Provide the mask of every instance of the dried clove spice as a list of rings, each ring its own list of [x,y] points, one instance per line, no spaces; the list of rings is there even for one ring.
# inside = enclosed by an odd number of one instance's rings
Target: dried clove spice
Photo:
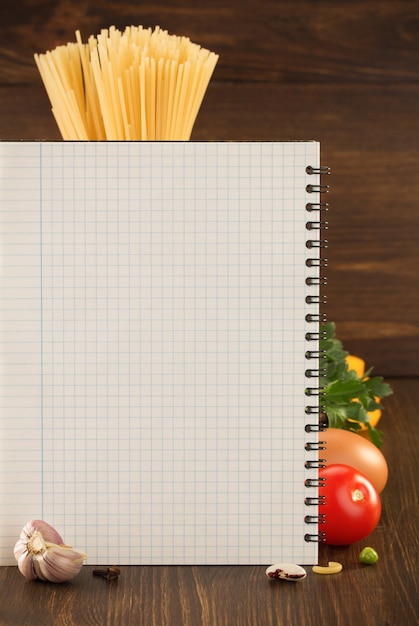
[[[117,580],[120,576],[120,572],[121,573],[119,568],[115,566],[111,566],[105,569],[94,569],[92,572],[93,576],[95,576],[103,578],[109,581],[113,580]]]

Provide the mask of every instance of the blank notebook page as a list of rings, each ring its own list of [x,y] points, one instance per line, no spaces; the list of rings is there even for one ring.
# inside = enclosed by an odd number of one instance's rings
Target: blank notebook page
[[[306,222],[307,184],[317,180],[306,173],[306,165],[319,166],[319,145],[315,142],[75,142],[0,143],[1,225],[0,564],[14,564],[13,547],[24,524],[31,519],[43,519],[57,528],[65,542],[88,554],[87,564],[266,564],[283,561],[317,563],[317,544],[305,541],[305,479],[316,475],[306,469],[306,333],[314,329],[305,319],[317,309],[305,299],[319,288],[306,285],[308,256]]]

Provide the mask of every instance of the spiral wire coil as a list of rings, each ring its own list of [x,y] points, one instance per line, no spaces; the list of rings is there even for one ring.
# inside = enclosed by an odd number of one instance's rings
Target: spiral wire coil
[[[305,209],[309,213],[317,213],[318,219],[310,219],[305,223],[308,233],[321,233],[319,238],[307,238],[306,245],[308,249],[317,249],[321,253],[315,258],[308,258],[305,265],[309,268],[317,268],[318,276],[310,276],[306,278],[306,285],[321,287],[327,285],[327,279],[320,272],[327,267],[327,258],[322,254],[328,243],[322,236],[328,227],[327,221],[323,220],[323,213],[328,211],[329,207],[328,203],[321,200],[317,202],[308,202]],[[305,372],[306,379],[318,379],[326,374],[326,370],[322,365],[325,354],[318,346],[320,340],[324,338],[321,330],[306,333],[305,340],[311,344],[305,354],[306,360],[316,360],[316,367],[308,366]],[[325,534],[320,529],[320,525],[325,523],[325,515],[319,510],[317,514],[310,514],[305,516],[304,523],[317,526],[317,533],[305,533],[304,539],[308,542],[324,542]],[[319,419],[324,408],[318,403],[313,406],[308,404],[305,408],[305,413],[309,416],[317,415],[318,419],[315,423],[307,423],[304,430],[308,433],[320,433],[326,429]],[[321,197],[329,192],[329,184],[306,184],[306,193],[317,193]],[[314,167],[309,165],[305,170],[308,175],[326,176],[330,175],[330,168],[326,166]],[[321,507],[324,503],[324,496],[318,495],[314,496],[307,496],[304,501],[306,506],[315,507]],[[306,304],[320,306],[326,304],[326,298],[323,293],[318,295],[307,295]],[[326,321],[326,316],[320,312],[306,315],[306,322],[317,324],[318,327]],[[314,442],[306,442],[305,450],[309,452],[319,452],[325,449],[325,445],[323,441],[318,440]],[[324,478],[307,478],[304,483],[307,489],[317,489],[325,484]],[[325,466],[325,460],[320,458],[306,461],[304,466],[308,470],[317,470]],[[319,386],[309,385],[304,392],[308,398],[319,398],[322,390]]]

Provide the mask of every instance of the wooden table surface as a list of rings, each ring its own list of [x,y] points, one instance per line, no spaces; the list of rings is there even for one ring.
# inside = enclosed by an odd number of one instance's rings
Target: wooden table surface
[[[307,2],[256,0],[214,0],[199,8],[191,0],[145,3],[106,0],[94,4],[86,0],[16,0],[0,4],[0,140],[60,140],[32,55],[74,39],[74,31],[79,28],[85,38],[114,23],[119,29],[130,24],[159,25],[175,34],[183,34],[221,55],[195,126],[193,140],[320,140],[324,163],[332,167],[329,220],[329,261],[326,314],[337,323],[338,335],[350,351],[360,355],[393,385],[394,395],[386,400],[382,426],[385,436],[384,452],[391,474],[382,498],[383,512],[380,524],[368,540],[346,548],[320,547],[320,563],[335,559],[345,566],[340,575],[318,576],[308,567],[308,578],[299,583],[270,582],[264,575],[265,566],[123,567],[119,582],[110,583],[92,576],[92,567],[86,565],[75,580],[63,586],[26,581],[14,567],[0,569],[0,626],[140,624],[155,625],[257,626],[270,624],[352,626],[356,623],[381,626],[418,623],[417,540],[418,510],[417,481],[419,358],[419,210],[419,23],[416,3],[409,1]],[[376,566],[363,566],[356,561],[362,546],[374,546],[381,556]]]
[[[330,560],[342,562],[342,573],[326,576],[313,573],[311,567],[307,567],[307,578],[301,582],[269,581],[264,574],[268,564],[249,566],[122,566],[119,581],[111,582],[92,576],[92,566],[85,565],[73,581],[61,585],[25,580],[15,567],[0,568],[0,626],[87,626],[91,625],[156,626],[316,626],[322,624],[333,626],[353,626],[358,623],[373,626],[413,625],[418,623],[419,613],[418,570],[417,566],[418,542],[417,452],[419,448],[418,423],[418,380],[390,380],[395,393],[386,400],[386,410],[381,420],[385,438],[383,450],[389,464],[389,481],[382,494],[382,516],[378,526],[368,539],[347,547],[320,546],[320,563],[325,564]],[[358,562],[359,549],[369,544],[380,554],[376,565],[366,566]]]

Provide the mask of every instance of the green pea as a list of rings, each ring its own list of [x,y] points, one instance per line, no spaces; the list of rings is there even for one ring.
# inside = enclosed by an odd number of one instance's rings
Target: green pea
[[[373,548],[369,547],[364,547],[359,555],[359,559],[362,563],[367,564],[374,564],[378,561],[378,557],[379,558],[377,553]]]

